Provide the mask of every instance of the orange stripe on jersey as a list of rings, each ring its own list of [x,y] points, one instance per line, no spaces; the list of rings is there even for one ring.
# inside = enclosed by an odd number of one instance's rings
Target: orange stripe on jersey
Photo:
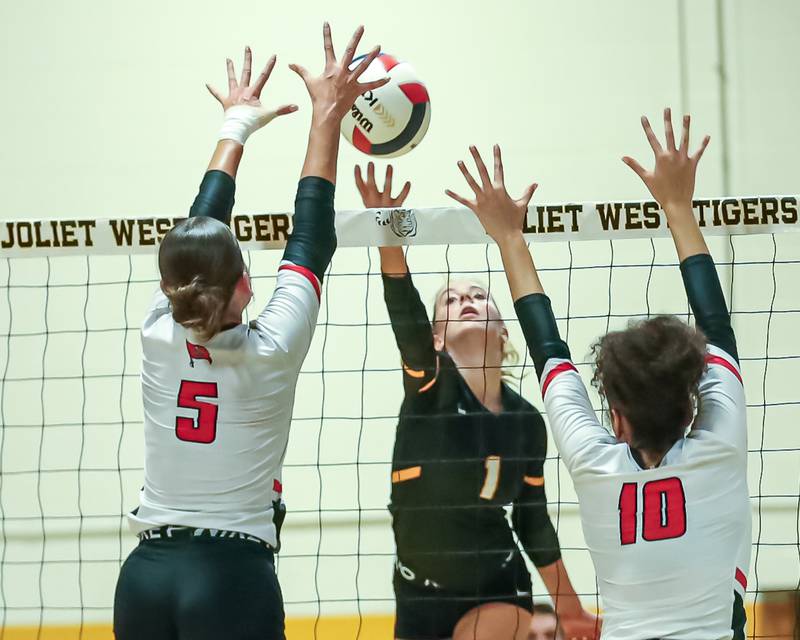
[[[411,377],[418,379],[424,378],[427,372],[423,371],[411,369],[404,361],[402,365],[404,371]],[[422,393],[430,389],[435,383],[438,377],[439,369],[439,358],[437,354],[436,369],[433,379],[421,387],[418,391],[418,393]]]
[[[566,371],[577,371],[576,367],[570,362],[562,362],[551,370],[544,379],[541,385],[542,396],[544,397],[548,388],[554,379],[560,374]]]
[[[392,474],[392,483],[398,483],[421,477],[421,466],[415,466],[391,472]]]
[[[410,376],[414,378],[423,378],[425,375],[425,371],[421,371],[412,369],[406,365],[404,361],[402,365],[404,371]]]
[[[289,270],[297,273],[305,277],[313,287],[317,297],[318,301],[321,299],[321,289],[319,281],[314,273],[309,269],[300,265],[297,265],[289,263],[285,263],[280,265],[278,270]]]
[[[533,486],[544,486],[544,478],[537,476],[523,476],[524,483]]]
[[[732,364],[725,359],[721,357],[710,354],[706,356],[705,361],[707,365],[719,365],[724,367],[730,371],[737,378],[742,385],[744,383],[740,374]]]

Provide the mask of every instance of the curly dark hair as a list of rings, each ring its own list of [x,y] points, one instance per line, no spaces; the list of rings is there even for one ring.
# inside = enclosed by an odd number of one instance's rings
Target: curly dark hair
[[[681,438],[692,419],[698,395],[698,385],[705,368],[706,339],[703,333],[672,316],[658,316],[644,321],[632,322],[626,330],[611,332],[601,338],[592,348],[596,364],[592,383],[606,400],[610,408],[614,408],[626,417],[633,429],[632,448],[662,454]]]

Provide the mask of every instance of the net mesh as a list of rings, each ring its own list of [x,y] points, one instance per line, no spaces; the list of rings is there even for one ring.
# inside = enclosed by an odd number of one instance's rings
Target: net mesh
[[[0,422],[0,638],[10,638],[25,626],[33,637],[45,637],[53,625],[70,625],[72,637],[89,637],[91,625],[110,621],[115,581],[121,564],[137,540],[128,532],[124,514],[135,506],[142,479],[143,447],[138,327],[158,279],[153,256],[78,256],[5,260],[0,263]],[[402,391],[400,363],[383,300],[377,250],[354,247],[337,252],[326,279],[316,336],[301,373],[284,476],[284,495],[288,509],[278,567],[288,617],[309,618],[315,636],[325,637],[324,622],[333,615],[353,618],[352,637],[363,636],[370,616],[391,614],[394,546],[387,509],[392,445]],[[748,598],[756,603],[772,590],[798,590],[800,573],[800,405],[800,343],[796,337],[800,319],[800,243],[790,234],[712,238],[711,247],[730,302],[748,397],[749,477],[754,517],[754,541]],[[665,238],[537,244],[534,251],[563,333],[588,384],[590,378],[589,345],[606,331],[624,327],[629,320],[665,312],[691,319],[671,242]],[[504,314],[511,338],[523,358],[514,367],[517,390],[541,409],[542,402],[495,246],[453,245],[409,248],[408,261],[423,300],[429,302],[447,279],[472,278],[484,281]],[[549,507],[572,579],[587,606],[599,607],[593,569],[581,532],[575,492],[551,442],[545,468]],[[264,304],[272,289],[280,252],[261,251],[247,254],[258,303]],[[546,591],[534,572],[535,599],[547,600]]]

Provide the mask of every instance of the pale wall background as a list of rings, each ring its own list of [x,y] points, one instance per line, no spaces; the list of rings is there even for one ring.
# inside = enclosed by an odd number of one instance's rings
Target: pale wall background
[[[618,159],[625,153],[650,161],[637,118],[645,112],[655,124],[664,105],[692,112],[696,141],[707,131],[713,140],[701,166],[697,195],[798,193],[800,4],[794,0],[723,0],[724,62],[728,69],[729,185],[724,184],[716,2],[685,1],[685,49],[680,46],[678,1],[604,0],[366,3],[185,2],[5,2],[0,5],[3,152],[1,218],[184,214],[204,171],[220,120],[218,106],[202,87],[206,80],[224,87],[224,58],[231,55],[239,66],[244,43],[253,46],[257,65],[275,51],[280,62],[264,95],[268,103],[298,102],[301,113],[271,124],[250,141],[238,182],[238,211],[286,210],[290,207],[304,152],[310,109],[303,85],[284,65],[293,60],[317,70],[322,62],[321,22],[329,19],[340,52],[358,23],[367,25],[365,41],[412,62],[430,89],[434,114],[428,136],[417,150],[395,162],[398,176],[415,181],[409,205],[420,207],[444,204],[443,187],[462,185],[455,163],[469,143],[504,146],[507,182],[518,190],[533,177],[540,182],[539,202],[646,197],[644,187]],[[0,363],[3,373],[0,506],[4,517],[0,537],[0,623],[38,622],[43,605],[45,622],[85,620],[107,620],[118,564],[134,543],[118,516],[135,505],[142,465],[137,326],[156,281],[152,257],[4,261],[0,266]],[[375,252],[357,248],[336,255],[317,334],[301,380],[285,476],[289,508],[280,573],[289,615],[391,611],[392,542],[387,515],[388,467],[401,386],[396,351],[385,319]],[[800,347],[796,339],[800,246],[796,236],[737,238],[734,303],[750,403],[751,489],[760,544],[751,583],[754,589],[795,588],[798,582],[797,494],[800,469],[797,393]],[[609,298],[609,243],[581,243],[557,245],[534,249],[545,276],[559,315],[571,315],[569,340],[577,357],[585,355],[593,338],[634,314],[686,311],[669,242],[623,241],[613,244],[615,266]],[[594,574],[581,535],[572,485],[551,446],[546,484],[568,564],[578,589],[594,604]],[[499,268],[494,249],[453,247],[446,256],[453,271]],[[364,157],[343,142],[337,207],[360,206],[349,173]],[[415,272],[446,272],[444,248],[414,248],[408,257]],[[251,256],[260,303],[269,295],[277,254]],[[502,309],[512,309],[502,273],[493,272],[490,281]],[[437,273],[416,278],[427,301],[443,278]],[[542,406],[532,375],[521,383],[523,394]],[[728,241],[712,243],[718,261],[731,260]],[[767,322],[773,305],[769,355],[786,357],[765,364]],[[513,339],[524,346],[518,326],[509,322]],[[598,267],[574,271],[568,289],[568,265]],[[732,270],[720,267],[727,284]]]

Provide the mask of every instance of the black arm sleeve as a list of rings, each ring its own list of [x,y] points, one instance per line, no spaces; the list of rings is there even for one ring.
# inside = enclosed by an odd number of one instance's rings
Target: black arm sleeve
[[[738,362],[738,354],[735,336],[730,321],[730,317],[713,259],[707,254],[698,254],[687,258],[680,264],[680,268],[687,296],[698,326],[706,336],[707,342],[723,350],[730,355]]]
[[[549,297],[544,294],[530,294],[520,298],[515,302],[514,306],[539,378],[541,377],[545,364],[550,358],[571,359],[570,352],[566,343],[561,339]]]
[[[512,523],[519,539],[526,553],[536,567],[548,566],[561,558],[560,542],[547,510],[547,501],[544,484],[536,486],[526,483],[518,498],[513,502]],[[531,453],[532,459],[525,472],[529,479],[543,482],[543,470],[547,444],[547,436],[542,416],[537,414],[534,429],[534,440]]]
[[[205,174],[198,193],[190,209],[189,217],[203,216],[212,217],[228,225],[230,224],[231,214],[234,203],[235,181],[229,174],[218,170],[211,170]]]
[[[432,329],[424,306],[409,274],[402,277],[394,277],[383,274],[384,297],[396,341],[405,365],[416,371],[425,372],[428,379],[435,375],[436,355],[433,344]]]
[[[322,177],[308,176],[299,181],[296,197],[292,232],[285,249],[283,259],[307,268],[313,272],[321,282],[336,248],[337,243],[334,222],[334,197],[335,185]]]

